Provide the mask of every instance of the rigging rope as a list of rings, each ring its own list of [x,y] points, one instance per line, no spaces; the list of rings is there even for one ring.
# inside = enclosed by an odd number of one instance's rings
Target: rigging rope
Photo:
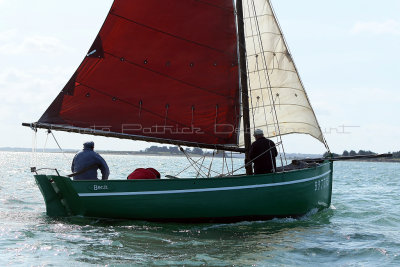
[[[253,42],[254,55],[256,59],[255,64],[257,71],[258,80],[260,88],[262,87],[261,84],[262,84],[261,79],[261,74],[259,70],[258,56],[255,38],[252,38]],[[254,109],[253,101],[251,83],[251,79],[248,79],[248,82],[250,90],[250,97],[252,109],[253,123],[253,130],[254,132],[256,126],[254,116],[255,116],[255,112],[258,107],[258,104],[259,97],[257,97],[257,107],[255,108]],[[254,16],[251,16],[250,11],[249,1],[246,1],[247,5],[248,13],[249,11],[248,17],[250,21],[250,24],[251,36],[255,36],[253,27],[252,18]],[[266,123],[268,136],[270,132],[267,121],[267,117],[265,107],[264,96],[261,89],[261,97],[263,104],[264,116]],[[248,77],[250,77],[249,72],[249,65],[248,63],[247,65],[248,73]],[[248,60],[249,57],[247,57],[247,61],[249,64]],[[261,53],[263,52],[262,50]]]
[[[207,167],[203,164],[205,159],[206,155],[196,160],[193,160],[188,153],[179,146],[181,152],[185,155],[189,162],[189,165],[185,167],[185,168],[175,175],[174,176],[176,177],[191,167],[193,167],[196,171],[197,173],[196,176],[197,179],[199,175],[203,174],[202,178],[210,177],[211,172],[215,173],[216,175],[217,176],[222,174],[218,172],[211,169],[212,163],[214,156],[214,151],[213,153],[213,157],[211,161],[210,165],[208,169],[208,174],[207,174],[201,169],[206,168],[207,170]],[[199,161],[202,160],[202,161],[200,164]]]
[[[178,173],[179,174],[173,175],[176,177],[181,174],[181,173],[185,171],[192,166],[191,162],[189,161],[190,164]],[[196,163],[202,159],[200,158],[194,162],[196,162]]]
[[[32,142],[32,152],[31,163],[31,167],[36,167],[37,165],[37,152],[37,128],[36,128],[33,126],[31,126],[32,131],[33,129]]]
[[[58,147],[61,151],[65,159],[67,159],[67,158],[63,150],[59,144],[55,136],[51,130],[49,130],[53,137]]]
[[[247,0],[247,7],[249,12],[248,16],[250,23],[251,36],[259,36],[259,47],[263,48],[260,51],[263,55],[265,69],[264,67],[263,69],[267,70],[265,57],[259,27],[257,16],[254,6],[254,0],[253,5],[254,16],[251,16],[249,3]],[[250,78],[248,79],[249,95],[246,96],[250,98],[251,107],[252,111],[253,131],[254,131],[256,127],[255,118],[255,111],[259,105],[259,96],[257,96],[257,107],[254,108],[253,100],[252,85],[250,77],[250,69],[249,58],[250,57],[246,56],[247,64],[246,63],[247,76]],[[258,78],[259,88],[262,89],[261,73],[259,67],[258,55],[256,43],[253,37],[253,45],[255,56],[255,67]],[[262,90],[261,90],[262,108],[263,106],[265,124],[267,129],[268,137],[270,134],[268,124],[266,107]],[[258,35],[254,34],[253,24],[251,18],[256,18],[256,24]],[[276,125],[278,123],[276,111],[275,110],[276,122],[274,119],[275,133],[278,132],[280,136],[280,130],[279,127],[277,132]],[[271,106],[275,109],[274,101],[270,99]],[[268,84],[269,81],[269,75],[268,80],[265,74],[264,76]],[[280,152],[281,165],[283,166],[282,157]],[[271,155],[271,161],[273,161],[272,154]],[[270,84],[270,90],[272,90]],[[276,140],[279,142],[279,139]],[[266,74],[268,75],[268,71]],[[275,166],[274,169],[275,172]]]
[[[233,171],[233,154],[231,150],[231,163],[232,173]],[[229,171],[228,172],[229,174]]]
[[[200,166],[203,166],[203,161],[204,163],[205,156],[201,157],[203,158],[202,163],[201,161]],[[196,176],[197,179],[200,173],[199,171]]]
[[[212,156],[211,163],[210,161],[209,169],[207,177],[210,177],[210,174],[213,162],[215,154],[215,150],[214,149]]]
[[[50,133],[50,130],[48,129],[45,142],[43,149],[43,153],[44,153],[47,145],[48,137]]]
[[[225,159],[225,164],[227,171],[227,173],[229,173],[228,160],[226,156]],[[224,152],[224,154],[225,154],[225,153]],[[224,163],[224,162],[223,161],[223,163]]]
[[[196,162],[191,158],[181,146],[179,146],[180,151],[185,155],[188,160],[188,161],[192,163],[192,167],[196,169],[196,172],[197,170],[199,174],[200,172],[205,175],[206,175],[201,169],[201,167],[197,166]],[[204,178],[203,175],[202,177]]]
[[[225,155],[224,151],[222,151],[223,155],[222,153],[222,171],[221,173],[222,177],[224,173],[224,166],[225,168],[224,164],[225,160]]]
[[[261,38],[261,35],[259,23],[257,14],[254,0],[251,0],[254,14],[259,45],[260,45],[263,63],[265,69],[264,70],[265,75],[264,76],[268,85],[268,89],[270,101],[272,107],[274,124],[277,140],[282,143],[282,139],[281,134],[278,117],[276,111],[275,102],[272,91],[272,87],[269,74],[268,71],[267,61],[265,55],[263,42]],[[282,167],[284,168],[284,166],[282,158],[282,153],[279,153]],[[287,165],[286,153],[282,145],[282,148],[284,156]]]

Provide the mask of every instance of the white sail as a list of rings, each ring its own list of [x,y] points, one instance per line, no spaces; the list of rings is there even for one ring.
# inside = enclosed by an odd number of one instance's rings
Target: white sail
[[[258,128],[264,131],[265,136],[270,137],[293,133],[298,133],[309,134],[325,144],[324,138],[298,73],[272,9],[269,0],[243,0],[244,23],[245,29],[247,58],[250,116],[251,131]],[[240,137],[240,145],[243,145],[243,141]]]

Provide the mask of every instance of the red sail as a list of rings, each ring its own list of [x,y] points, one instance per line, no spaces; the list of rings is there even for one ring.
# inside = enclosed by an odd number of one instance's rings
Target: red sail
[[[65,125],[135,135],[208,144],[237,144],[237,131],[240,113],[236,27],[233,0],[115,0],[102,28],[84,60],[61,92],[38,122],[56,125]]]

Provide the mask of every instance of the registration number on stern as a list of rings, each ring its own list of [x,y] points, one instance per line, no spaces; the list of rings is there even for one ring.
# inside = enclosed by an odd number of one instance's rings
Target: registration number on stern
[[[327,178],[326,178],[319,180],[315,181],[315,191],[319,191],[325,189],[329,187],[329,180],[331,179]]]

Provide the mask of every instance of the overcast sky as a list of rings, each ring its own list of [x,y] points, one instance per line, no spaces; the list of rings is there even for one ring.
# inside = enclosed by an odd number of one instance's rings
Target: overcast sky
[[[399,133],[400,129],[400,0],[373,1],[369,0],[339,0],[333,1],[311,0],[300,1],[288,0],[272,0],[277,15],[317,117],[333,152],[341,152],[345,149],[361,149],[382,152],[400,150]],[[21,122],[34,122],[38,119],[60,91],[83,59],[99,30],[111,5],[112,0],[71,0],[67,1],[45,0],[0,0],[0,138],[0,147],[32,147],[32,130],[21,126]],[[97,149],[138,150],[148,147],[149,143],[54,132],[62,147],[80,149],[84,140],[95,140]],[[323,153],[325,148],[310,136],[296,136],[286,137],[286,152]],[[43,130],[38,133],[38,146],[43,147],[46,134]],[[48,147],[56,147],[55,141],[48,141]]]

